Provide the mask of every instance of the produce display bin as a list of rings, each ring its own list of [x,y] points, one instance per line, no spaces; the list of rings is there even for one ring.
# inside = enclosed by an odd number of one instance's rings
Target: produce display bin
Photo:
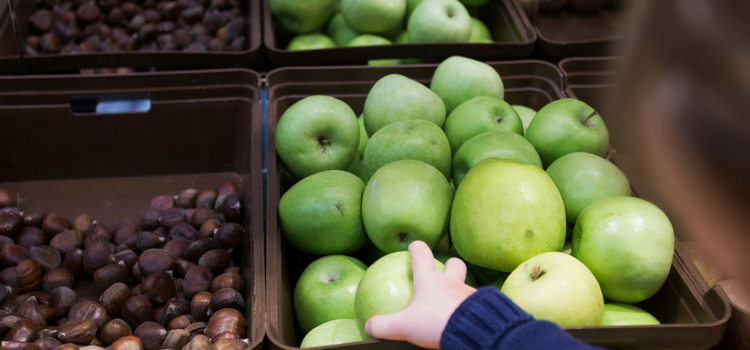
[[[0,139],[0,187],[18,194],[20,209],[27,211],[54,212],[71,219],[80,214],[87,214],[111,227],[124,218],[137,218],[154,196],[177,194],[186,188],[213,189],[230,180],[240,186],[243,208],[242,224],[247,232],[243,242],[241,269],[245,282],[247,336],[252,349],[261,349],[264,338],[265,282],[262,179],[262,121],[260,97],[260,76],[253,71],[236,69],[209,72],[142,73],[120,76],[90,76],[70,75],[26,77],[0,77],[0,87],[16,87],[15,96],[21,98],[34,97],[20,104],[6,104],[14,98],[4,95],[0,106],[0,123],[5,131]],[[81,111],[71,101],[94,96],[103,100],[112,95],[134,96],[151,100],[149,111],[109,114]],[[91,297],[101,293],[92,283]],[[238,85],[228,88],[227,81]]]
[[[356,113],[361,112],[367,92],[378,79],[388,74],[397,73],[427,84],[437,65],[421,65],[410,67],[378,67],[286,68],[273,71],[267,75],[268,92],[267,119],[268,141],[267,248],[267,333],[271,349],[295,349],[302,338],[293,318],[292,295],[296,280],[305,267],[314,257],[297,251],[285,242],[279,228],[277,214],[279,198],[293,182],[276,156],[275,147],[276,125],[283,112],[294,103],[309,95],[322,94],[336,97],[348,103]],[[723,295],[712,293],[701,296],[681,261],[676,254],[667,282],[655,296],[639,305],[651,313],[664,324],[657,326],[607,327],[579,327],[565,329],[573,336],[591,344],[614,348],[672,348],[695,349],[711,347],[719,342],[730,313],[729,306]],[[512,104],[521,104],[537,109],[552,101],[566,97],[559,88],[561,73],[546,74],[548,63],[536,61],[490,63],[501,75],[505,84],[505,99]],[[342,345],[335,348],[364,349],[412,349],[416,347],[404,342],[378,341],[367,341],[361,343]]]
[[[416,44],[404,44],[362,47],[344,47],[316,50],[294,51],[285,50],[294,35],[284,30],[273,17],[268,0],[263,0],[264,42],[269,61],[276,66],[299,66],[345,64],[366,64],[370,59],[417,58],[433,62],[437,62],[454,55],[458,55],[482,60],[517,59],[529,57],[533,51],[537,36],[519,4],[512,0],[493,0],[473,14],[483,21],[490,29],[494,42],[486,44],[456,43]]]
[[[19,50],[17,44],[9,0],[0,0],[0,74],[9,74],[21,71]]]
[[[260,0],[244,0],[246,40],[244,51],[202,52],[163,51],[145,52],[136,51],[102,52],[69,55],[63,54],[41,54],[33,56],[24,55],[23,60],[27,73],[32,74],[55,73],[77,73],[80,69],[101,68],[132,67],[138,69],[154,68],[160,70],[202,69],[225,68],[249,68],[258,62],[260,56],[261,36],[261,29]],[[21,43],[25,43],[25,38],[30,34],[29,17],[37,8],[36,1],[20,0],[5,0],[13,1]],[[4,65],[13,58],[5,55],[4,46],[9,45],[16,46],[15,38],[12,42],[0,41],[0,66]]]
[[[622,57],[608,56],[602,57],[581,57],[567,58],[560,61],[558,65],[565,78],[565,85],[580,85],[603,84],[612,84],[617,76],[618,66],[622,61]]]

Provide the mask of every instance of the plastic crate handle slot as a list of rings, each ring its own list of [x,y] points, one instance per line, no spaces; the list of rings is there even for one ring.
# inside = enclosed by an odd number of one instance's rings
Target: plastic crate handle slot
[[[151,100],[147,93],[138,93],[136,94],[122,94],[100,95],[75,95],[71,97],[71,109],[74,114],[110,114],[133,113],[145,113],[149,111],[151,107]]]

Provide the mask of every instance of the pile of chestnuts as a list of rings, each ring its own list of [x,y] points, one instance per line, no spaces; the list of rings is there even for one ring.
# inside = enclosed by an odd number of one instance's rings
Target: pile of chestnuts
[[[111,228],[87,215],[79,215],[72,222],[58,214],[28,213],[16,208],[16,198],[8,190],[0,190],[0,299],[0,350],[49,350],[53,349],[118,350],[200,349],[219,350],[238,350],[246,348],[245,285],[241,270],[234,262],[240,262],[244,228],[239,224],[242,204],[238,186],[234,183],[224,183],[215,190],[201,191],[188,189],[175,196],[155,197],[137,220],[123,219]]]
[[[174,51],[195,52],[218,51],[242,51],[245,41],[245,21],[241,0],[36,0],[38,9],[28,17],[31,35],[25,38],[25,53],[29,55],[44,54],[76,54],[96,52],[139,51]]]

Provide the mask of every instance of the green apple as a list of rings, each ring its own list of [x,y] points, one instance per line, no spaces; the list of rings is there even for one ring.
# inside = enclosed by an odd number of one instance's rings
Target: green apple
[[[545,168],[558,158],[564,155],[575,152],[588,152],[602,157],[606,155],[609,145],[609,136],[608,131],[600,115],[592,108],[584,102],[574,99],[561,99],[548,104],[539,111],[528,126],[525,137],[533,144],[540,156]]]
[[[292,51],[305,50],[310,50],[332,48],[336,47],[336,43],[329,37],[323,34],[317,33],[312,33],[308,34],[302,34],[297,36],[292,39],[286,49]]]
[[[413,80],[398,74],[390,74],[378,80],[368,93],[364,106],[364,124],[368,135],[372,136],[380,129],[390,124],[406,120],[423,120],[434,123],[441,129],[446,119],[445,108],[440,98],[428,88]]]
[[[563,253],[570,255],[572,255],[572,241],[566,240],[562,250]]]
[[[465,284],[477,288],[478,286],[476,278],[472,272],[467,267],[467,271],[465,279]],[[439,261],[444,264],[451,258],[456,258],[460,259],[460,257],[454,256],[444,253],[440,253],[433,251],[434,257],[437,261]]]
[[[333,170],[319,173],[306,178],[291,187],[282,197],[279,202],[279,216],[282,232],[289,243],[299,250],[312,254],[320,255],[353,253],[362,247],[368,239],[363,225],[360,205],[365,185],[358,176],[343,171]]]
[[[450,223],[451,240],[460,256],[472,264],[504,272],[511,272],[522,263],[530,258],[545,252],[558,252],[562,250],[565,238],[565,213],[562,198],[549,176],[539,166],[523,164],[512,160],[493,158],[489,158],[478,163],[467,173],[456,192],[451,212]]]
[[[511,105],[516,111],[519,115],[523,124],[524,132],[525,133],[530,123],[533,119],[537,112],[534,110],[528,107],[520,105]]]
[[[301,274],[294,289],[294,308],[296,317],[301,330],[305,334],[309,332],[314,328],[329,321],[340,319],[354,319],[354,301],[356,289],[367,268],[365,264],[354,258],[343,255],[329,255],[313,261]]]
[[[492,37],[490,32],[487,26],[480,20],[476,18],[472,17],[471,19],[472,23],[472,31],[471,36],[469,41],[473,43],[483,43],[492,42]]]
[[[534,165],[541,169],[542,165],[540,159],[533,146],[522,136],[511,132],[503,131],[495,131],[476,136],[469,140],[460,147],[453,158],[452,170],[453,178],[457,186],[460,186],[461,182],[468,171],[482,160],[489,158],[500,158],[513,160],[520,163]]]
[[[269,0],[270,8],[276,20],[285,28],[294,33],[300,34],[313,32],[323,26],[333,13],[335,4],[335,0]]]
[[[423,120],[407,120],[387,125],[376,132],[370,139],[366,147],[363,160],[368,175],[371,179],[373,174],[384,165],[400,160],[410,159],[424,162],[436,168],[449,180],[451,173],[451,160],[450,145],[443,131],[436,124]],[[367,123],[367,114],[365,114],[365,123]]]
[[[580,215],[574,228],[572,255],[586,265],[596,277],[606,298],[612,301],[624,303],[636,303],[652,297],[663,285],[670,271],[674,250],[674,237],[673,228],[668,218],[658,207],[644,200],[632,197],[610,197],[589,205]]]
[[[389,32],[400,26],[406,12],[406,0],[342,0],[341,5],[342,13],[348,25],[355,31],[362,34],[384,34]]]
[[[433,250],[433,253],[449,254],[450,250],[450,235],[446,234],[443,238]],[[452,186],[451,189],[452,193],[454,192],[454,188]]]
[[[515,110],[506,102],[495,97],[487,96],[480,96],[464,102],[453,110],[445,121],[444,129],[450,143],[452,152],[455,153],[463,143],[476,136],[485,133],[495,131],[508,131],[516,133],[523,136],[523,128],[521,119]]]
[[[644,310],[633,305],[614,303],[609,303],[604,305],[604,312],[605,310],[602,326],[624,326],[647,325],[660,325],[661,323],[653,316]]]
[[[467,10],[461,3],[456,0],[424,0],[414,9],[408,20],[407,28],[411,42],[418,43],[470,42],[472,27],[471,18]]]
[[[388,164],[382,167],[372,176],[365,189],[361,206],[363,222],[367,234],[376,247],[386,253],[406,250],[411,242],[417,240],[423,241],[432,249],[438,245],[447,232],[453,192],[446,178],[435,168],[428,164],[413,160],[400,160]]]
[[[327,32],[328,34],[338,46],[346,46],[352,40],[359,35],[351,29],[346,23],[342,15],[339,13],[333,17],[327,26]]]
[[[569,255],[558,252],[547,252],[531,258],[516,268],[508,277],[500,290],[522,309],[538,320],[544,320],[552,322],[562,327],[598,326],[602,324],[604,316],[604,302],[601,289],[594,276],[585,265]]]
[[[389,314],[404,310],[411,302],[414,294],[413,285],[413,276],[409,252],[396,252],[387,255],[377,261],[367,269],[358,286],[355,298],[355,311],[357,324],[363,339],[372,339],[364,330],[365,323],[373,316]],[[435,259],[435,265],[438,272],[442,273],[444,269],[443,264]]]
[[[356,320],[352,319],[337,319],[325,323],[310,331],[303,339],[300,348],[309,348],[327,346],[350,343],[359,342],[364,340],[359,331]]]
[[[394,42],[394,43],[399,44],[406,44],[410,43],[410,41],[408,35],[408,31],[404,31],[398,35]]]
[[[489,2],[489,0],[461,0],[462,3],[467,6],[473,6],[477,7],[482,6]]]
[[[347,46],[351,47],[368,46],[390,45],[392,42],[386,38],[375,35],[365,34],[357,37],[350,41]],[[400,65],[400,59],[383,59],[381,60],[369,60],[367,64],[371,66],[390,65]]]
[[[410,17],[415,8],[424,0],[406,0],[407,6],[407,14],[406,12],[407,17],[407,21],[408,21],[408,17]]]
[[[562,156],[549,165],[546,171],[555,183],[563,199],[565,206],[567,222],[574,224],[582,211],[588,206],[602,199],[612,197],[629,196],[631,192],[629,181],[623,172],[608,160],[592,154],[583,152],[576,152]]]
[[[446,112],[450,114],[454,109],[463,103],[476,97],[485,96],[491,96],[502,100],[504,97],[504,90],[503,83],[498,73],[490,66],[482,62],[463,57],[453,56],[443,61],[436,70],[433,76],[430,88],[434,92],[445,102]]]
[[[275,146],[278,154],[288,171],[298,178],[303,178],[325,170],[343,170],[351,165],[356,155],[359,142],[359,127],[357,123],[357,118],[352,109],[345,103],[333,97],[317,95],[308,97],[297,102],[284,112],[277,125]]]
[[[358,154],[360,158],[364,157],[364,152],[367,144],[369,140],[369,137],[366,131],[364,124],[364,119],[363,115],[359,115],[358,119],[360,134],[360,139],[358,149]]]

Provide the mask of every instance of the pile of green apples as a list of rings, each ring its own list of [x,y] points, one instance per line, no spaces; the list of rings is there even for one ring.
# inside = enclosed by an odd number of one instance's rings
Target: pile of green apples
[[[300,251],[319,257],[302,272],[294,292],[294,307],[298,324],[304,336],[303,348],[365,340],[364,324],[373,315],[394,313],[407,307],[413,296],[412,274],[407,246],[415,240],[423,241],[433,250],[439,271],[450,257],[459,257],[470,267],[465,282],[473,286],[494,285],[536,319],[547,320],[564,327],[660,324],[656,318],[634,305],[651,297],[660,289],[670,273],[675,236],[670,222],[661,210],[649,202],[632,197],[628,177],[608,160],[609,134],[602,117],[582,100],[564,99],[551,102],[538,111],[505,103],[503,82],[497,72],[485,63],[462,57],[450,57],[436,68],[429,87],[396,73],[384,77],[372,86],[359,119],[347,104],[330,96],[313,96],[302,99],[287,109],[278,122],[275,145],[284,169],[300,180],[281,197],[278,210],[281,230],[287,242]],[[372,263],[369,267],[353,256]]]
[[[471,17],[465,5],[472,6],[482,6],[489,0],[339,0],[280,0],[270,0],[270,7],[276,21],[285,29],[297,35],[288,43],[287,50],[307,50],[351,46],[366,46],[413,43],[471,42],[476,43],[491,43],[492,39],[488,27],[477,18]],[[399,60],[378,60],[375,64],[398,64]]]

